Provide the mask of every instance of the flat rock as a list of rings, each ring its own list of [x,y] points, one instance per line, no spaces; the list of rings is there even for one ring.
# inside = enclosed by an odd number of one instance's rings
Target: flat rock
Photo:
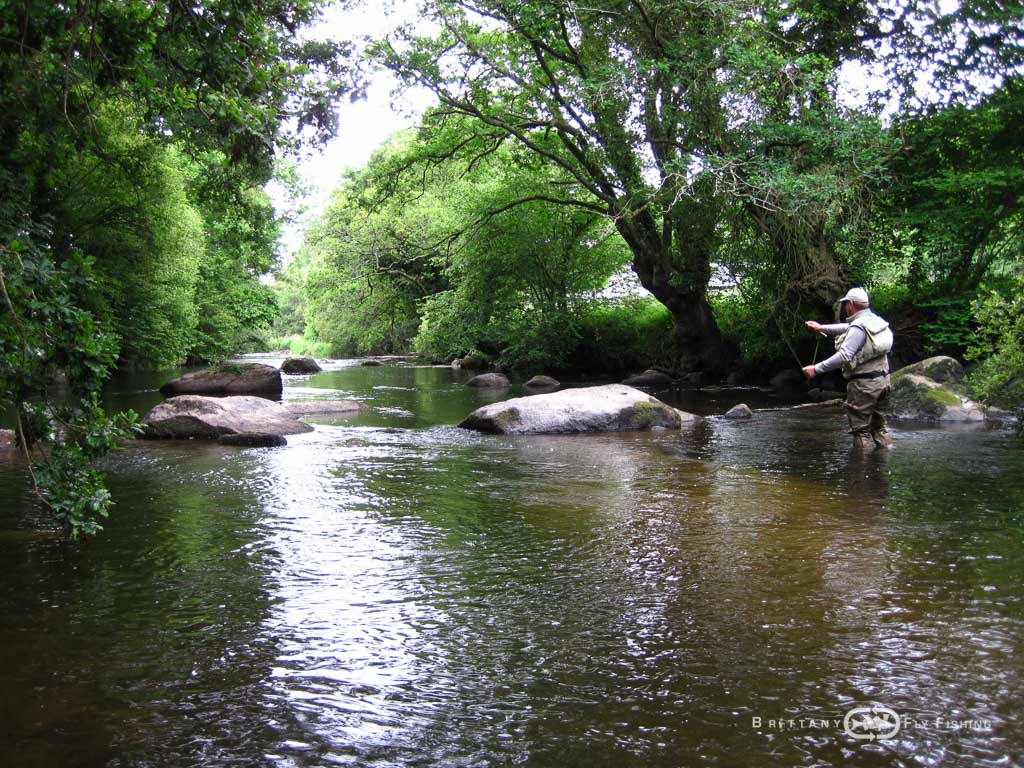
[[[474,376],[466,382],[466,386],[482,388],[506,388],[510,387],[510,381],[504,374],[498,373],[486,373]]]
[[[656,427],[678,429],[697,418],[679,411],[643,392],[622,384],[570,389],[552,393],[526,396],[484,406],[472,412],[459,426],[467,429],[496,434],[553,434],[650,430]]]
[[[284,410],[295,417],[322,415],[351,414],[366,412],[370,410],[369,406],[360,401],[352,400],[303,400],[305,401],[290,402],[283,404]]]
[[[143,419],[144,437],[151,439],[206,439],[215,440],[226,434],[258,433],[276,435],[298,434],[313,431],[312,427],[301,421],[279,404],[260,397],[246,396],[211,397],[195,395],[183,395],[170,398],[152,409]]]
[[[283,388],[280,370],[270,365],[253,363],[223,365],[214,368],[191,372],[162,386],[159,391],[165,396],[188,395],[229,395],[258,394],[279,397]]]
[[[282,363],[280,369],[283,373],[293,375],[310,374],[320,372],[322,369],[315,359],[307,357],[288,357]]]

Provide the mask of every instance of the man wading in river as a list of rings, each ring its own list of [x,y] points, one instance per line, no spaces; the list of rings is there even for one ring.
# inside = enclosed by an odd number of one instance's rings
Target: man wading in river
[[[822,362],[803,368],[804,374],[810,379],[840,368],[848,382],[846,407],[850,429],[857,448],[869,448],[872,441],[878,448],[891,448],[893,443],[887,430],[884,413],[887,409],[891,383],[887,355],[893,344],[893,335],[888,323],[869,309],[869,296],[863,288],[851,288],[840,301],[840,321],[847,317],[848,321],[824,326],[812,320],[805,323],[814,332],[835,336],[836,353]]]

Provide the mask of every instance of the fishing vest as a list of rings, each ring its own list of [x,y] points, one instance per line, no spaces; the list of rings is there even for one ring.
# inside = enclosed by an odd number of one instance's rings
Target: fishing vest
[[[861,328],[865,334],[864,344],[851,360],[842,366],[844,378],[850,378],[854,373],[861,374],[888,370],[887,354],[893,347],[893,334],[888,323],[881,317],[866,309],[856,314],[849,324],[850,328],[855,327]],[[847,331],[837,336],[835,342],[837,350],[841,347],[849,332],[849,328]]]

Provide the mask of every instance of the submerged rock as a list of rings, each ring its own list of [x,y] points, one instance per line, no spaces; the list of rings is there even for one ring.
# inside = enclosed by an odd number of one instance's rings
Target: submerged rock
[[[658,427],[677,429],[698,417],[678,411],[644,392],[624,385],[606,385],[594,387],[571,389],[553,393],[526,396],[484,406],[471,413],[459,426],[468,429],[495,434],[548,434],[648,430]]]
[[[672,377],[664,372],[652,369],[648,369],[642,373],[629,377],[623,381],[623,384],[629,386],[644,386],[648,387],[667,386],[672,384]]]
[[[283,373],[292,375],[317,373],[322,370],[321,366],[314,359],[307,357],[288,357],[283,362],[280,369]]]
[[[487,373],[474,376],[466,382],[466,386],[482,388],[506,388],[510,387],[510,381],[504,374],[498,373]]]
[[[217,439],[226,434],[256,433],[283,435],[311,432],[313,428],[301,421],[282,406],[264,398],[247,396],[211,397],[195,395],[184,395],[171,398],[156,406],[143,418],[144,436],[149,439]]]
[[[295,417],[324,415],[354,414],[370,411],[369,406],[362,402],[354,400],[303,400],[305,401],[290,402],[283,404],[283,409]]]
[[[749,406],[743,403],[741,403],[732,407],[724,414],[724,418],[732,420],[749,419],[753,417],[753,413]]]
[[[266,433],[239,433],[235,434],[228,434],[222,435],[217,442],[223,445],[245,447],[278,447],[287,445],[287,441],[285,437],[281,435]]]
[[[165,396],[186,395],[229,395],[258,394],[279,397],[283,388],[280,370],[270,365],[254,363],[229,364],[189,373],[162,386],[159,391]]]

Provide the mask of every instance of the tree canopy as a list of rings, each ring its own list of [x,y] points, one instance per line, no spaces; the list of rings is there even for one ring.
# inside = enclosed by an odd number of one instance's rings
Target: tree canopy
[[[131,419],[107,420],[97,403],[97,391],[114,362],[149,365],[223,356],[273,315],[272,295],[257,279],[273,265],[278,229],[262,186],[272,174],[275,152],[328,137],[337,123],[332,103],[352,84],[342,81],[347,68],[346,45],[302,41],[297,32],[319,14],[320,0],[212,0],[154,3],[143,0],[85,0],[66,3],[20,0],[0,7],[0,283],[4,320],[0,343],[0,407],[13,409],[26,454],[43,439],[54,446],[37,454],[33,479],[43,498],[73,532],[96,530],[111,501],[87,463],[107,449],[131,426]],[[289,121],[294,139],[281,130]]]

